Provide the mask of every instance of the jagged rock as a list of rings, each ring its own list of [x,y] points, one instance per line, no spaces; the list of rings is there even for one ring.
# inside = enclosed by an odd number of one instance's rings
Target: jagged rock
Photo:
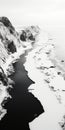
[[[2,42],[3,43],[5,48],[8,49],[7,47],[9,43],[10,44],[13,40],[14,45],[16,46],[15,40],[19,40],[17,39],[17,35],[11,34],[8,27],[4,26],[3,23],[0,23],[0,38]],[[16,34],[16,31],[15,32]]]
[[[1,66],[5,63],[7,58],[8,58],[8,55],[7,50],[6,50],[4,45],[0,39],[0,66]]]
[[[30,26],[32,27],[24,28],[25,29],[21,30],[20,35],[20,40],[25,42],[26,41],[30,42],[28,41],[32,42],[35,42],[36,40],[36,36],[38,35],[39,31],[39,27],[38,26],[34,27],[36,26]]]
[[[17,47],[20,46],[20,41],[18,37],[19,34],[17,33],[15,29],[12,25],[8,18],[6,17],[0,17],[0,65],[1,65],[6,62],[6,60],[9,56],[12,52],[13,53],[17,51]]]
[[[26,33],[23,29],[22,32],[20,35],[20,40],[22,41],[26,41],[27,38]]]
[[[11,41],[9,45],[8,43],[8,51],[13,53],[16,52],[16,48],[13,41]]]
[[[2,81],[3,85],[6,85],[7,87],[8,81],[8,80],[4,72],[4,71],[0,65],[0,81]]]
[[[4,25],[5,26],[9,29],[10,33],[12,33],[16,30],[15,29],[12,25],[10,21],[7,17],[0,17],[0,23],[1,21]]]
[[[16,47],[14,43],[14,42],[13,38],[12,40],[7,40],[9,39],[3,41],[6,51],[7,49],[8,54],[9,54],[13,53],[17,51]]]

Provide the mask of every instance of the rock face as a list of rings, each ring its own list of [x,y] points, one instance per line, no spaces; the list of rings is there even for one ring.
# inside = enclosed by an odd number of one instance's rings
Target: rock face
[[[5,74],[3,69],[2,68],[1,66],[0,68],[0,81],[2,81],[3,85],[6,85],[7,87],[8,81],[8,80]]]
[[[38,27],[30,26],[32,27],[23,28],[21,31],[17,32],[13,26],[10,21],[7,17],[0,17],[0,121],[6,113],[6,111],[3,107],[3,103],[4,105],[3,101],[4,103],[6,98],[6,101],[9,96],[9,98],[11,97],[8,92],[8,88],[11,87],[12,87],[13,80],[12,82],[11,79],[7,76],[11,75],[11,74],[14,70],[13,71],[13,67],[12,63],[15,62],[22,53],[21,50],[21,48],[27,47],[28,46],[33,44],[31,43],[35,43],[37,34],[39,33],[39,29]]]
[[[39,27],[38,26],[34,27],[36,26],[31,26],[26,28],[25,27],[22,31],[21,29],[20,36],[20,40],[26,42],[24,41],[31,42],[35,42],[36,41],[36,37],[39,33]]]
[[[0,119],[6,114],[6,110],[3,108],[2,103],[3,102],[5,98],[9,97],[9,95],[7,91],[7,88],[10,86],[9,83],[8,77],[5,73],[4,69],[5,68],[7,64],[7,60],[13,53],[17,52],[17,48],[20,43],[19,41],[17,32],[16,32],[14,27],[13,27],[11,23],[7,17],[0,17]],[[2,66],[4,65],[4,67]]]
[[[39,28],[38,27],[30,26],[32,27],[23,28],[20,32],[16,32],[15,28],[13,27],[11,23],[7,17],[0,17],[0,120],[2,119],[7,112],[7,109],[10,110],[4,106],[6,106],[5,103],[6,103],[8,98],[12,98],[13,97],[9,90],[12,86],[12,84],[16,81],[12,81],[13,79],[11,80],[9,76],[14,72],[14,68],[13,63],[15,63],[20,57],[25,50],[26,52],[26,48],[24,47],[27,47],[31,45],[32,47],[32,43],[35,43],[36,41],[37,36],[39,32]],[[26,111],[22,114],[24,115],[25,112],[25,114],[26,115],[24,120],[26,121],[24,122],[23,125],[25,124],[27,125],[23,127],[26,127],[27,126],[26,130],[28,129],[29,130],[28,122],[32,121],[33,119],[43,112],[44,112],[42,105],[37,100],[37,103],[35,107],[35,111],[34,112],[32,108],[30,112],[28,108],[28,113],[26,107],[25,108],[24,108],[24,104],[25,103],[20,103],[22,104],[21,109],[23,108]],[[17,114],[14,114],[14,112],[17,113],[16,110],[15,111],[17,103],[19,106],[18,99],[17,102],[16,103],[14,99],[13,98],[14,102],[13,105],[15,109],[14,109],[13,114],[10,113],[10,115],[11,115],[15,115],[13,119],[14,121],[14,118],[16,118],[16,115]],[[25,81],[24,75],[24,71],[23,74],[20,72],[18,73],[21,73],[20,78],[22,74],[23,76],[23,78],[21,80],[24,78],[24,81],[20,82],[25,85],[28,84]],[[31,100],[35,102],[31,102],[31,106],[35,103],[36,99],[37,98]],[[23,100],[23,96],[26,97],[23,91],[22,91],[21,95],[23,95],[22,98]],[[17,94],[19,90],[20,92],[20,89],[18,86],[17,92]],[[26,96],[29,97],[34,98],[34,96]],[[18,98],[18,95],[20,95],[20,93],[15,96]],[[27,121],[26,120],[27,117],[28,119],[30,121]],[[32,115],[32,119],[30,119],[29,118],[31,118],[31,113]],[[27,102],[27,101],[24,102],[26,102],[25,105],[26,106]],[[17,117],[18,118],[19,116],[19,112]],[[28,103],[30,101],[28,98]],[[36,111],[36,107],[37,109],[39,111]],[[19,67],[20,69],[20,65],[19,63]],[[8,125],[7,123],[9,122],[5,123]],[[25,59],[21,60],[22,61]],[[21,87],[20,84],[19,86]],[[24,99],[26,100],[25,97]],[[20,118],[19,120],[21,121]],[[1,129],[1,124],[0,127]],[[28,82],[28,78],[27,81]],[[25,84],[23,83],[25,82]],[[15,94],[16,95],[16,91]],[[30,93],[29,95],[31,95]],[[40,110],[41,108],[41,112]],[[17,79],[18,81],[18,78]],[[10,108],[10,105],[9,106]],[[34,109],[34,106],[33,107]],[[18,109],[17,110],[18,112]],[[8,120],[8,117],[7,118]]]
[[[5,61],[6,63],[6,60],[10,54],[11,54],[17,51],[18,42],[20,45],[18,38],[17,32],[16,32],[14,27],[12,25],[8,18],[4,17],[0,17],[0,65],[4,63]]]
[[[8,18],[6,17],[0,17],[0,22],[4,24],[4,26],[5,26],[9,29],[10,33],[12,33],[13,34],[15,30],[15,29],[12,25]]]

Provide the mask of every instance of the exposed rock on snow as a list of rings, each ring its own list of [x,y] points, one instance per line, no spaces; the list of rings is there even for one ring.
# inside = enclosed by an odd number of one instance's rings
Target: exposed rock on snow
[[[42,129],[49,130],[60,130],[65,129],[65,81],[63,76],[65,71],[64,72],[63,66],[59,61],[55,55],[55,47],[52,38],[50,38],[46,32],[41,31],[39,27],[37,26],[23,27],[18,33],[12,25],[8,18],[4,17],[0,17],[0,121],[3,117],[7,112],[8,111],[3,108],[4,104],[4,101],[7,100],[8,96],[10,99],[11,97],[8,92],[7,89],[12,86],[13,81],[7,77],[14,71],[12,63],[16,62],[25,51],[27,50],[30,52],[28,52],[26,57],[26,61],[24,65],[26,70],[28,71],[28,75],[30,79],[31,79],[36,83],[32,85],[30,85],[28,90],[36,97],[37,97],[44,107],[45,113],[41,115],[41,116],[30,123],[31,130],[44,130]],[[38,128],[38,123],[40,123],[39,127]]]
[[[8,83],[8,80],[5,74],[4,73],[4,69],[3,71],[2,67],[0,67],[0,81],[2,81],[2,82],[6,87]]]
[[[24,52],[25,50],[32,47],[30,45],[32,44],[28,41],[31,40],[29,41],[33,41],[35,40],[33,35],[32,32],[32,31],[35,32],[35,36],[36,34],[36,30],[38,30],[34,27],[33,26],[28,28],[24,29],[24,32],[26,32],[26,38],[27,38],[24,44],[22,39],[22,42],[20,39],[20,32],[16,32],[15,28],[13,27],[11,23],[7,17],[0,17],[0,83],[1,81],[0,86],[0,106],[1,110],[0,108],[1,113],[0,115],[0,119],[6,114],[6,110],[4,109],[2,104],[4,104],[4,101],[7,100],[8,97],[12,98],[11,97],[9,94],[7,89],[10,87],[12,87],[13,80],[12,82],[8,77],[10,75],[14,72],[13,66],[12,63],[16,62]],[[27,44],[26,47],[26,49],[24,47],[23,49],[23,44],[25,47],[25,44]]]
[[[2,103],[6,98],[6,101],[8,97],[11,97],[8,92],[7,89],[9,86],[10,88],[12,83],[9,79],[7,75],[11,73],[11,68],[13,67],[8,68],[9,64],[11,64],[11,62],[13,59],[13,57],[11,55],[16,52],[17,52],[17,48],[20,44],[18,37],[18,36],[17,32],[16,32],[14,27],[12,25],[8,19],[9,18],[4,17],[0,17],[0,119],[6,114],[6,110],[3,108]],[[13,65],[10,65],[11,66]]]
[[[0,22],[4,24],[4,26],[5,26],[9,29],[10,33],[14,33],[15,29],[12,25],[10,21],[7,17],[0,17]]]
[[[18,34],[15,30],[15,29],[10,22],[6,17],[1,17],[0,20],[0,37],[1,41],[4,46],[7,53],[9,54],[13,53],[17,51],[17,47],[20,46],[19,37],[18,39]]]
[[[21,29],[20,35],[20,39],[23,41],[31,41],[29,42],[34,41],[36,40],[36,35],[40,34],[39,33],[39,27],[38,26],[34,27],[36,26],[32,26],[30,27],[24,27],[22,31]]]

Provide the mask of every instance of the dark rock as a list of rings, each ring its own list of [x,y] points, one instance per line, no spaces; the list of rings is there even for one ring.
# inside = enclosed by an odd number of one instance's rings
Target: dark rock
[[[3,69],[2,68],[1,66],[0,68],[0,82],[1,80],[3,84],[7,86],[8,82],[8,80],[5,74],[4,73]]]
[[[29,29],[26,29],[26,35],[28,40],[35,41],[35,37],[33,36],[33,32],[31,31],[32,29],[33,28]]]
[[[64,62],[64,60],[61,60],[61,62]]]
[[[14,42],[15,42],[14,39],[10,40],[6,37],[3,41],[2,39],[2,43],[4,44],[5,49],[6,49],[8,54],[9,54],[13,53],[17,51],[16,48],[16,46]]]
[[[23,29],[21,36],[20,34],[20,40],[22,41],[26,41],[27,35],[26,37],[26,33]]]
[[[55,68],[55,66],[50,66],[50,68]]]
[[[29,40],[34,41],[35,41],[35,39],[32,34],[28,37]]]
[[[11,41],[8,45],[8,51],[13,53],[16,52],[16,46],[15,46],[13,41]]]
[[[10,21],[7,17],[0,17],[0,23],[1,21],[4,25],[5,26],[9,28],[10,33],[13,33],[15,30]]]
[[[3,37],[1,33],[0,35],[0,39],[3,40]]]
[[[28,40],[32,41],[35,41],[35,37],[32,32],[31,29],[27,29],[27,28],[23,30],[22,31],[20,35],[20,40],[23,41],[30,41]]]
[[[58,75],[62,74],[60,73],[62,72],[57,72]]]

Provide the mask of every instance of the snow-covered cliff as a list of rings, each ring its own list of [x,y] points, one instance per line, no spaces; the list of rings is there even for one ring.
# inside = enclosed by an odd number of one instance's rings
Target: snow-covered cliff
[[[24,65],[25,69],[28,73],[29,78],[35,82],[35,84],[32,84],[29,88],[28,90],[40,101],[44,108],[45,112],[38,118],[29,124],[31,128],[31,130],[44,130],[42,129],[49,130],[60,130],[65,129],[65,79],[64,74],[65,76],[65,70],[62,64],[61,65],[55,54],[55,48],[53,40],[49,35],[48,33],[42,30],[37,26],[34,26],[24,27],[17,31],[15,29],[12,25],[8,18],[4,17],[0,17],[0,121],[3,117],[7,112],[8,111],[4,109],[4,104],[3,102],[9,98],[7,97],[12,98],[10,94],[9,96],[8,89],[10,87],[12,87],[13,81],[8,77],[14,71],[12,63],[15,63],[26,50],[27,52],[26,61]],[[38,123],[40,123],[38,128]]]
[[[7,76],[12,75],[10,74],[14,71],[12,63],[16,62],[16,61],[25,50],[30,49],[35,42],[37,33],[39,33],[39,31],[38,27],[30,26],[32,27],[27,27],[27,28],[25,27],[18,32],[15,29],[12,25],[10,21],[7,17],[0,17],[0,121],[3,117],[7,112],[8,111],[4,109],[4,102],[8,99],[6,98],[11,98],[11,95],[9,95],[8,90],[9,87],[13,87],[12,86],[13,81]],[[23,40],[24,39],[26,40]]]
[[[20,43],[19,42],[18,38],[17,34],[18,35],[16,31],[15,30],[15,29],[12,25],[8,19],[9,18],[4,17],[0,17],[0,119],[5,115],[6,111],[3,107],[2,103],[5,99],[6,101],[9,96],[10,98],[10,96],[7,91],[7,88],[12,86],[10,86],[11,81],[8,77],[7,68],[8,70],[8,65],[9,65],[12,59],[11,55],[16,52],[17,52],[17,47],[18,47]],[[10,71],[11,69],[13,67],[10,67]],[[11,60],[9,60],[10,58]],[[12,66],[11,64],[10,66]]]

